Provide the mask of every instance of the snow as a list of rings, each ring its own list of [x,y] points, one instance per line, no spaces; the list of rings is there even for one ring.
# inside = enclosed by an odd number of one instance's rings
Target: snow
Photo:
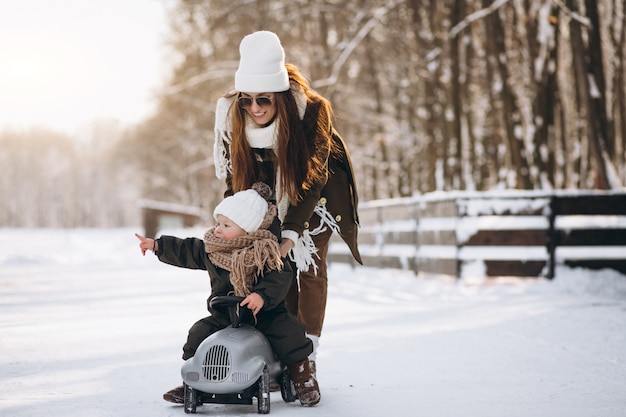
[[[456,281],[448,277],[417,276],[407,271],[375,269],[334,264],[329,269],[329,300],[317,365],[322,397],[320,405],[310,409],[283,402],[278,392],[271,395],[271,415],[282,416],[515,416],[620,417],[626,414],[626,277],[610,270],[594,271],[559,268],[554,280],[501,278],[476,281]],[[133,233],[142,229],[100,230],[0,229],[0,416],[18,417],[183,416],[183,409],[161,400],[162,393],[180,384],[181,348],[190,325],[206,314],[205,300],[209,292],[207,273],[176,268],[158,262],[152,254],[142,257]],[[205,405],[198,408],[198,415],[246,416],[256,414],[256,405]],[[166,231],[179,236],[202,236],[202,228]]]

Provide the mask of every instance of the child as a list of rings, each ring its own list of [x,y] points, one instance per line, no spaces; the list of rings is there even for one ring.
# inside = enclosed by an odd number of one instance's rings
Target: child
[[[215,209],[213,214],[217,224],[205,233],[204,240],[196,238],[181,239],[173,236],[162,236],[155,240],[135,234],[140,241],[140,248],[144,257],[147,250],[152,250],[162,262],[185,268],[208,270],[212,290],[208,301],[217,296],[233,294],[245,297],[240,305],[248,308],[254,316],[249,323],[264,333],[277,356],[288,368],[303,406],[315,406],[320,400],[319,385],[311,372],[308,357],[313,349],[311,340],[306,337],[304,326],[287,311],[284,300],[290,286],[293,273],[288,264],[283,262],[280,256],[278,238],[279,229],[274,234],[269,229],[279,228],[276,205],[267,202],[271,192],[269,187],[262,183],[255,183],[251,189],[241,191],[223,200]],[[193,357],[200,343],[211,334],[230,325],[228,314],[209,308],[211,315],[200,320],[191,327],[183,352],[183,360]],[[184,403],[184,387],[178,387],[163,395],[165,400],[176,403]]]

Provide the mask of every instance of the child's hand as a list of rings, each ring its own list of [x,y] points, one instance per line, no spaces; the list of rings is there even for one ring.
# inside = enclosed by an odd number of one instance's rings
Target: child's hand
[[[252,311],[253,315],[256,317],[257,313],[261,310],[264,304],[264,300],[258,293],[254,293],[254,292],[249,295],[241,302],[241,306],[247,306],[248,309]]]
[[[154,251],[154,240],[149,238],[144,237],[140,235],[136,232],[135,235],[140,241],[140,242],[139,246],[142,252],[142,255],[145,256],[146,250],[150,250]]]

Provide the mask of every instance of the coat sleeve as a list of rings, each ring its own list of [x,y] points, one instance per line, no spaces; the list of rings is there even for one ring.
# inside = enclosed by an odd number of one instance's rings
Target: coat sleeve
[[[302,200],[296,205],[290,205],[285,216],[282,228],[285,230],[292,230],[298,233],[301,237],[304,231],[308,227],[308,223],[320,198],[322,190],[326,184],[326,179],[316,184],[304,194]]]
[[[279,271],[277,270],[266,272],[258,281],[253,290],[261,295],[265,301],[264,309],[269,310],[273,309],[279,305],[286,297],[290,287],[293,277],[293,272],[289,263],[285,259],[283,269]]]
[[[189,269],[196,269],[207,270],[206,260],[207,256],[205,249],[203,240],[196,238],[187,238],[183,239],[172,236],[164,235],[157,239],[158,245],[158,250],[156,254],[160,261],[171,265]]]

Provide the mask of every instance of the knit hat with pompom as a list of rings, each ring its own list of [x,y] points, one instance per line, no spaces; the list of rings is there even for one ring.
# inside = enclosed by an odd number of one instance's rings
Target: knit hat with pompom
[[[254,183],[250,189],[240,191],[231,196],[227,197],[215,207],[213,215],[216,220],[218,215],[222,215],[227,217],[244,230],[249,233],[253,232],[260,229],[268,229],[271,225],[277,213],[277,207],[268,201],[272,194],[270,187],[262,182]]]

